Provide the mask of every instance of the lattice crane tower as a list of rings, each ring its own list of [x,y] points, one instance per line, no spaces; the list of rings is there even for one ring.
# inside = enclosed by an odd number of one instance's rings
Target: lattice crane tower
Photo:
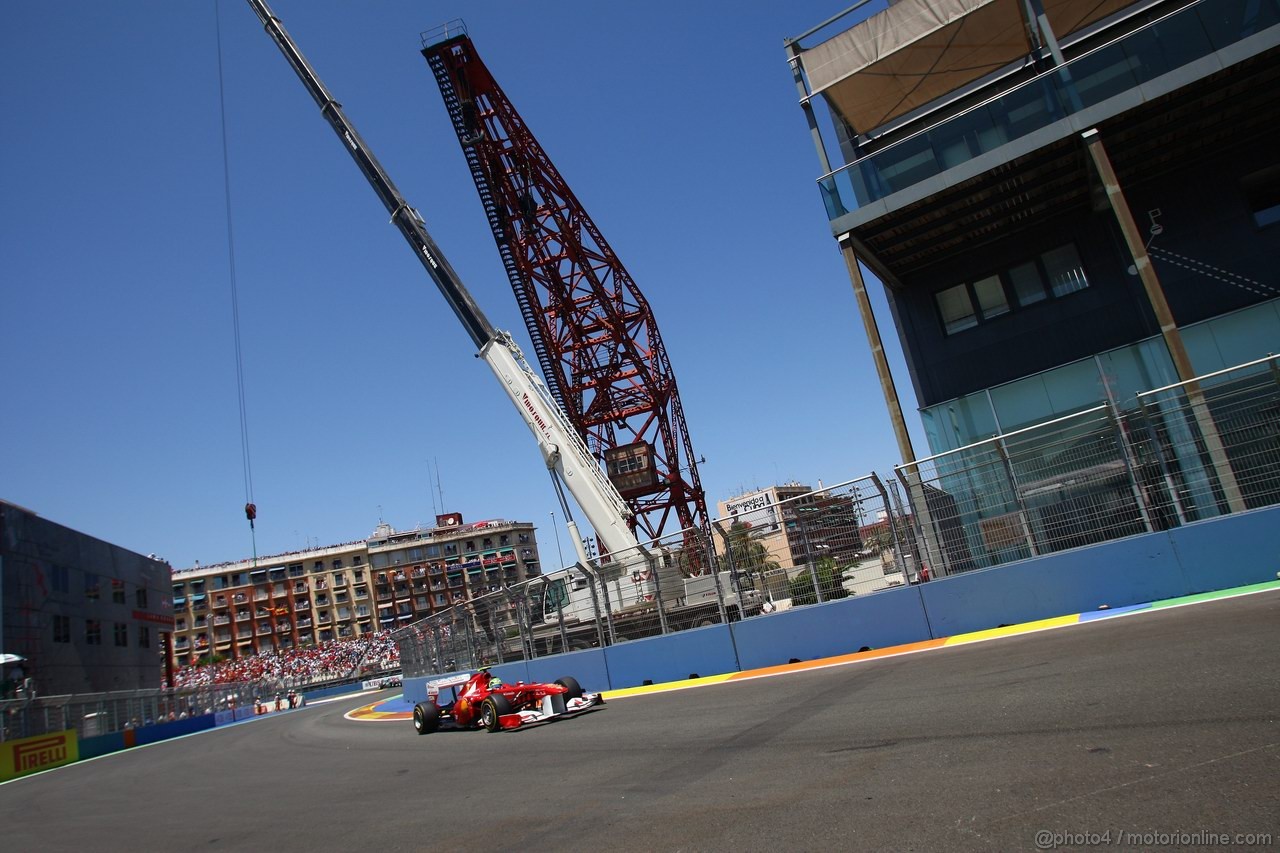
[[[680,530],[708,529],[706,504],[674,374],[649,303],[476,52],[468,36],[451,25],[443,34],[425,35],[423,54],[434,74],[469,167],[548,387],[635,514],[637,534],[660,537],[674,514]]]

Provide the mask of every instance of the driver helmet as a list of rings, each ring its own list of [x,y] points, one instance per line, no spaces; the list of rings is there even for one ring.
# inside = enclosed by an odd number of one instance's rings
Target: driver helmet
[[[489,689],[498,689],[504,686],[502,681],[499,677],[491,675],[488,683]]]

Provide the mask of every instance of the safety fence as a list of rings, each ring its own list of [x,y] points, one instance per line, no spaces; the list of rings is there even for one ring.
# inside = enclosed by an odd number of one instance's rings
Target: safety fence
[[[646,543],[633,552],[607,555],[481,595],[404,627],[394,634],[406,678],[531,659],[756,617],[1093,544],[1280,502],[1280,359],[1270,357],[1140,395],[1120,409],[1109,402],[896,468],[896,478],[885,481],[873,474],[817,490],[779,486],[734,500],[726,517]]]
[[[910,521],[935,576],[943,576],[1147,532],[1166,530],[1183,524],[1280,502],[1280,361],[1274,356],[1140,394],[1123,408],[1107,403],[899,467],[895,470],[916,509]]]
[[[252,708],[259,686],[251,684],[223,684],[173,689],[148,689],[10,699],[0,702],[0,742],[73,729],[81,739],[237,708]]]
[[[709,531],[688,529],[645,543],[635,550],[568,567],[475,598],[402,628],[395,635],[406,678],[535,658],[704,627],[914,582],[917,551],[896,486],[872,475],[818,490],[763,491],[729,517],[711,522]]]

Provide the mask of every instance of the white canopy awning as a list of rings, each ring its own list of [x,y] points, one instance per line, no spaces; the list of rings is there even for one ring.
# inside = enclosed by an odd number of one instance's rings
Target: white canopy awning
[[[841,34],[806,50],[801,56],[812,94],[824,94],[856,130],[863,134],[1028,54],[1031,49],[1020,0],[902,0]]]

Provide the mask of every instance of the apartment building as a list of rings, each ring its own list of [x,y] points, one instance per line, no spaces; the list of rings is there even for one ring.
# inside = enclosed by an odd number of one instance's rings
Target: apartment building
[[[176,571],[173,576],[174,629],[171,653],[174,666],[181,667],[213,655],[231,659],[326,642],[399,627],[477,595],[542,574],[533,524],[495,519],[466,524],[459,513],[438,515],[435,526],[400,532],[382,523],[368,539],[248,560]]]

